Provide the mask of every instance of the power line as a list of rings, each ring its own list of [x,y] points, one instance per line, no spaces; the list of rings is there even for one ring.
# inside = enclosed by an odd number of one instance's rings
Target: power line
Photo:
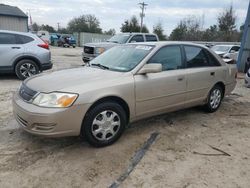
[[[143,19],[145,16],[145,15],[144,11],[146,6],[147,6],[149,5],[144,2],[140,3],[139,4],[142,11],[140,14],[141,22],[140,32],[142,32],[143,23]]]

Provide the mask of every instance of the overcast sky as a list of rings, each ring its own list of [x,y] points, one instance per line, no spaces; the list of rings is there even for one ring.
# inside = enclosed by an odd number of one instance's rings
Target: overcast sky
[[[120,32],[121,23],[122,23],[133,15],[139,16],[140,10],[138,3],[142,1],[134,0],[68,0],[1,0],[0,3],[16,6],[23,10],[25,13],[30,10],[33,22],[36,22],[40,24],[49,24],[56,28],[59,21],[61,27],[66,27],[69,20],[83,14],[94,14],[99,20],[104,31],[113,28],[118,32]],[[151,32],[153,27],[158,21],[162,22],[166,34],[170,34],[172,30],[182,18],[193,15],[197,16],[201,18],[204,17],[204,27],[207,27],[217,22],[216,18],[223,9],[229,7],[232,2],[237,16],[237,26],[239,27],[245,21],[249,0],[143,0],[148,4],[146,11],[145,23]]]

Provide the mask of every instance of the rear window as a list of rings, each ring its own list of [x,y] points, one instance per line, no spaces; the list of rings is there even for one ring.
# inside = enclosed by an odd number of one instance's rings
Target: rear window
[[[35,40],[31,37],[22,35],[16,35],[17,39],[17,44],[24,44],[28,43],[32,41],[33,41]]]
[[[156,36],[154,35],[146,35],[146,41],[150,42],[151,41],[158,41]]]
[[[6,33],[0,33],[0,44],[16,44],[16,38],[14,34]]]
[[[142,35],[134,35],[130,40],[130,42],[144,42],[144,39]]]

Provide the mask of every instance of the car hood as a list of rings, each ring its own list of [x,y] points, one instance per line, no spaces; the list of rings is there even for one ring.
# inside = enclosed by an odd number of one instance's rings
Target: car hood
[[[101,42],[97,43],[87,43],[83,46],[97,47],[99,47],[110,48],[115,46],[119,44],[111,42],[110,42]]]
[[[97,68],[89,67],[81,67],[83,68],[68,69],[54,72],[50,73],[37,75],[25,80],[24,84],[31,89],[40,92],[50,92],[57,91],[72,92],[81,93],[80,88],[91,89],[89,88],[99,87],[104,84],[108,82],[117,80],[117,78],[121,78],[122,75],[126,74],[126,73],[110,71]]]

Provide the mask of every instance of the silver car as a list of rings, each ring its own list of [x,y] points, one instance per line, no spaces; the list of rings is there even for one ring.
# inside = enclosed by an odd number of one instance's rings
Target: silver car
[[[15,73],[19,78],[23,80],[44,70],[51,69],[52,67],[51,58],[51,54],[49,49],[49,45],[42,40],[37,36],[33,34],[29,33],[17,32],[10,31],[0,30],[0,73]]]
[[[13,104],[14,116],[23,129],[32,134],[47,136],[74,136],[81,135],[85,137],[89,143],[95,146],[105,146],[113,143],[120,137],[128,123],[144,118],[180,109],[202,105],[207,112],[213,112],[218,109],[224,96],[229,94],[234,88],[236,84],[236,65],[228,65],[220,58],[206,47],[192,43],[174,42],[153,42],[151,43],[138,43],[116,46],[91,61],[89,66],[68,70],[57,71],[46,75],[38,75],[25,80],[22,84],[19,91],[13,96]]]
[[[246,74],[245,77],[245,83],[246,87],[250,88],[250,69],[249,69]]]
[[[140,42],[155,42],[159,41],[158,37],[156,34],[144,33],[121,33],[115,35],[105,42],[90,43],[84,44],[82,56],[82,60],[87,63],[99,55],[111,48],[118,45],[122,44]]]

